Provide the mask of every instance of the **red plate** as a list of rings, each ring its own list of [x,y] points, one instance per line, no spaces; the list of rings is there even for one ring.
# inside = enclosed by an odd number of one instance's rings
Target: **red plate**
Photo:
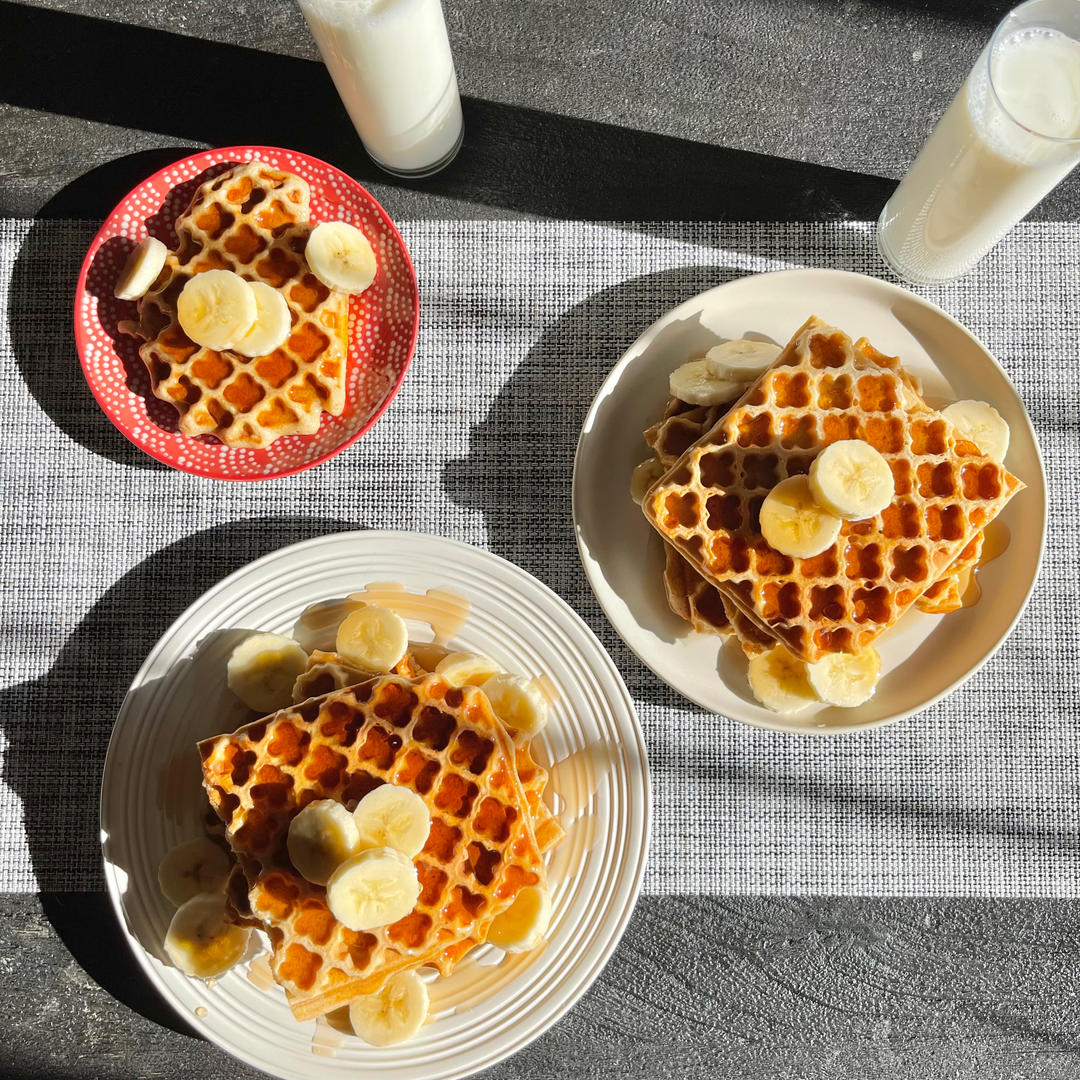
[[[261,480],[287,475],[315,466],[343,450],[370,429],[399,390],[415,348],[419,321],[419,294],[414,268],[401,236],[381,206],[359,183],[329,164],[295,151],[248,146],[217,149],[193,155],[160,170],[129,193],[109,216],[94,239],[83,263],[75,295],[75,336],[83,371],[93,394],[113,424],[140,449],[172,467],[198,475],[225,480]],[[129,251],[149,233],[175,248],[174,220],[187,207],[197,187],[216,173],[255,158],[302,177],[311,187],[311,221],[344,220],[360,228],[371,242],[379,265],[375,281],[362,295],[349,298],[349,353],[345,409],[340,417],[325,415],[316,434],[283,436],[264,449],[228,448],[211,436],[189,437],[178,433],[176,409],[154,396],[134,338],[117,330],[119,321],[136,317],[135,303],[115,300],[112,289]]]

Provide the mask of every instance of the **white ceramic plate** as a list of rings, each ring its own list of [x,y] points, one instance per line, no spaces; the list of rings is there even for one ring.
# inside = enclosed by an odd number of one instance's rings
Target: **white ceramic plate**
[[[1013,385],[985,347],[943,310],[897,286],[870,277],[836,270],[806,269],[759,274],[732,281],[694,297],[659,319],[629,348],[603,384],[586,417],[576,454],[573,499],[577,539],[585,571],[601,606],[628,646],[665,682],[703,707],[757,727],[825,734],[874,727],[909,716],[935,702],[963,683],[994,654],[1024,609],[1040,565],[1046,526],[1046,482],[1033,428]],[[750,335],[765,337],[783,345],[812,313],[856,337],[865,335],[882,352],[900,356],[906,368],[922,379],[926,398],[935,405],[966,398],[986,400],[1000,412],[1012,430],[1007,467],[1027,484],[991,527],[1006,550],[977,573],[983,596],[976,605],[942,617],[911,611],[879,641],[884,673],[874,698],[855,710],[821,706],[785,718],[758,705],[747,685],[745,660],[734,641],[719,648],[716,636],[693,632],[667,608],[662,581],[663,544],[628,494],[632,467],[650,455],[641,433],[662,414],[670,371],[719,341]]]
[[[556,595],[516,566],[475,548],[426,535],[390,532],[356,532],[323,537],[280,550],[243,568],[200,598],[176,621],[153,650],[132,684],[115,724],[104,772],[101,807],[102,837],[107,886],[134,953],[153,982],[192,1026],[223,1049],[270,1074],[293,1079],[372,1075],[396,1080],[462,1077],[500,1061],[535,1039],[571,1007],[598,975],[623,933],[638,893],[646,859],[650,802],[647,756],[630,697],[609,657],[579,617]],[[489,655],[507,670],[542,678],[551,695],[550,723],[533,744],[538,760],[551,766],[550,800],[567,829],[567,838],[547,857],[554,909],[549,941],[540,951],[511,958],[490,947],[477,948],[450,977],[432,986],[432,1019],[415,1039],[397,1047],[375,1048],[322,1022],[296,1023],[261,956],[208,983],[186,977],[168,963],[162,944],[173,910],[156,885],[157,862],[175,843],[199,834],[206,801],[201,789],[196,740],[243,724],[249,715],[225,686],[225,664],[233,646],[252,630],[291,633],[299,615],[313,603],[341,598],[375,582],[395,582],[412,594],[442,589],[468,601],[468,616],[448,644]],[[429,623],[407,618],[414,640],[432,640]]]

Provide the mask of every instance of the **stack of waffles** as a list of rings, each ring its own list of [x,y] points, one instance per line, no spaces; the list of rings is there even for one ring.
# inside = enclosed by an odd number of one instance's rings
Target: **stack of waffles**
[[[796,658],[812,663],[831,653],[860,653],[913,606],[940,614],[960,607],[964,579],[978,563],[985,528],[1024,484],[958,433],[946,418],[928,406],[897,358],[883,355],[863,339],[854,342],[842,331],[811,317],[772,364],[732,405],[698,406],[670,400],[662,419],[644,433],[661,474],[642,499],[643,513],[666,543],[665,585],[671,610],[700,630],[736,636],[749,657],[783,644]],[[851,439],[865,440],[886,458],[894,477],[894,500],[874,518],[844,522],[837,543],[813,558],[790,558],[767,545],[757,518],[764,498],[781,479],[808,472],[817,454],[830,443]]]
[[[227,885],[233,920],[265,930],[271,945],[271,969],[299,1021],[313,1018],[378,989],[396,972],[428,966],[445,975],[473,947],[484,942],[493,919],[507,910],[524,887],[546,884],[543,854],[563,837],[563,830],[543,801],[548,774],[532,759],[527,742],[500,722],[483,692],[475,686],[454,688],[408,653],[393,673],[374,677],[352,667],[336,654],[315,652],[294,690],[295,704],[236,731],[201,742],[204,787],[237,862]],[[385,783],[405,786],[423,798],[432,819],[427,842],[414,861],[422,891],[414,910],[396,922],[364,932],[350,930],[335,919],[327,904],[325,888],[307,881],[290,863],[286,843],[291,820],[315,799],[335,799],[351,811],[368,792]]]
[[[138,320],[124,327],[141,340],[139,355],[148,370],[154,395],[176,407],[180,430],[185,436],[212,435],[230,447],[262,448],[285,435],[315,433],[323,412],[339,416],[345,407],[348,342],[348,296],[319,282],[306,262],[305,250],[311,230],[309,186],[303,179],[258,161],[236,166],[203,184],[174,224],[180,246],[167,254],[164,267],[148,292],[138,302]],[[195,274],[214,269],[232,271],[249,281],[266,283],[283,295],[289,307],[291,330],[286,341],[269,355],[250,357],[197,345],[183,332],[177,314],[177,300],[187,281]]]

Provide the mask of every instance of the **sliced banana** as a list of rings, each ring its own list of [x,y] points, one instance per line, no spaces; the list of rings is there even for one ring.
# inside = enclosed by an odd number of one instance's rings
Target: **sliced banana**
[[[249,282],[249,287],[253,293],[257,311],[255,320],[249,331],[235,344],[234,351],[249,357],[264,356],[279,348],[289,337],[291,330],[291,316],[289,307],[282,293],[264,282]]]
[[[812,496],[808,478],[799,474],[779,482],[769,493],[762,504],[759,517],[761,533],[769,545],[782,554],[796,558],[808,558],[819,554],[831,547],[837,541],[842,523],[841,519],[820,506]]]
[[[631,478],[630,489],[631,497],[636,504],[641,505],[647,492],[658,479],[667,471],[667,467],[662,464],[657,458],[651,458],[638,464],[633,471]]]
[[[431,823],[430,813],[423,799],[415,792],[408,788],[388,783],[375,788],[360,800],[353,814],[360,849],[387,847],[396,850],[410,859],[419,854],[427,840]]]
[[[219,976],[238,962],[245,951],[250,937],[250,930],[227,921],[224,893],[203,893],[188,899],[175,913],[170,923],[164,942],[166,951],[175,966],[187,975],[205,979]]]
[[[526,952],[536,948],[544,941],[551,920],[552,906],[550,894],[546,888],[541,886],[525,886],[519,893],[508,909],[494,919],[488,932],[487,941],[510,953]]]
[[[178,844],[163,857],[158,867],[158,881],[161,892],[167,899],[178,907],[199,893],[212,893],[223,889],[230,870],[230,859],[222,848],[208,837],[203,836]]]
[[[365,605],[350,613],[339,626],[336,643],[336,650],[347,662],[373,672],[388,672],[400,662],[408,648],[408,631],[405,621],[393,611],[376,605]]]
[[[974,400],[961,400],[953,403],[942,410],[942,414],[956,429],[961,436],[977,445],[982,452],[994,461],[1000,463],[1005,459],[1010,441],[1010,430],[1007,423],[995,409],[986,402]]]
[[[827,655],[818,661],[807,665],[808,680],[821,701],[843,707],[853,707],[863,704],[873,696],[881,671],[881,658],[873,647],[867,647],[857,654],[836,653]]]
[[[372,284],[377,272],[377,263],[371,244],[361,230],[347,223],[338,221],[320,223],[311,231],[306,249],[306,258],[313,273],[326,287],[354,294],[362,293]]]
[[[548,717],[548,704],[537,688],[524,676],[506,673],[500,673],[482,682],[481,687],[498,717],[509,727],[525,735],[535,735],[546,725]]]
[[[834,442],[819,453],[812,464],[809,474],[810,491],[815,501],[823,508],[841,518],[849,520],[860,520],[876,516],[892,502],[895,492],[894,476],[888,462],[873,446],[863,440],[853,439]]]
[[[780,347],[772,343],[746,339],[737,339],[722,343],[709,349],[705,357],[708,369],[715,377],[741,383],[752,382],[772,365],[781,352]]]
[[[443,677],[447,682],[456,687],[467,685],[479,685],[500,672],[498,665],[488,658],[477,654],[466,652],[453,652],[444,657],[435,667],[435,672]]]
[[[408,857],[388,846],[363,851],[341,863],[327,882],[327,903],[332,914],[344,925],[353,931],[363,931],[393,923],[407,915],[415,906],[421,890],[415,866]]]
[[[297,871],[310,882],[324,886],[338,867],[360,849],[360,838],[355,819],[345,806],[331,798],[310,802],[290,822],[287,839],[287,848],[290,860]]]
[[[349,1019],[355,1034],[373,1046],[385,1046],[403,1042],[415,1036],[426,1019],[429,1011],[429,992],[426,984],[415,970],[394,973],[379,992],[354,998],[349,1006]]]
[[[265,715],[292,703],[292,688],[297,678],[307,669],[309,656],[294,639],[275,634],[252,634],[233,650],[227,665],[227,680],[229,688],[249,707]]]
[[[710,371],[707,360],[699,359],[687,362],[672,372],[669,378],[669,391],[673,397],[692,405],[716,405],[736,400],[745,390],[745,384],[718,377]]]
[[[114,294],[118,300],[136,300],[143,296],[154,282],[164,266],[168,250],[165,244],[153,237],[147,236],[134,249],[129,255],[115,285]]]
[[[258,310],[255,295],[248,282],[232,271],[215,268],[190,277],[177,298],[177,315],[183,332],[196,344],[215,350],[232,349],[249,331],[255,322]]]
[[[779,645],[754,657],[749,662],[749,682],[754,695],[763,706],[779,714],[791,714],[802,710],[817,700],[807,674],[807,665],[783,646]]]

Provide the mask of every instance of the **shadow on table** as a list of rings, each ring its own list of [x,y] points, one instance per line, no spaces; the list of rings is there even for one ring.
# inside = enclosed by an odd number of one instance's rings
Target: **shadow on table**
[[[57,244],[59,234],[52,224],[35,220],[22,243],[11,277],[9,300],[9,323],[13,352],[20,374],[39,406],[67,436],[93,452],[119,464],[152,471],[168,468],[133,445],[116,429],[95,400],[84,377],[74,339],[73,320],[75,288],[83,258],[97,225],[89,226],[83,234],[70,235],[71,244]]]
[[[0,43],[0,99],[13,105],[206,144],[284,146],[324,158],[359,179],[375,183],[394,215],[394,191],[403,188],[457,201],[456,210],[468,216],[468,203],[519,213],[592,220],[826,220],[875,217],[895,185],[891,180],[473,98],[464,98],[465,142],[455,162],[435,176],[405,184],[382,173],[366,155],[322,63],[65,12],[32,8],[5,0],[0,7],[6,37]],[[43,215],[103,218],[120,197],[151,170],[149,161],[111,166],[95,181],[53,199]],[[258,109],[221,108],[221,72],[228,72],[229,85],[259,87]],[[124,56],[124,85],[146,88],[138,94],[119,93],[115,79],[101,77],[101,56]],[[52,66],[48,80],[40,77],[40,41],[64,42],[63,63]],[[179,95],[163,71],[183,71],[185,90]],[[172,151],[154,151],[155,166]]]
[[[102,873],[98,822],[99,787],[113,720],[137,668],[174,619],[211,585],[255,559],[287,544],[365,525],[352,520],[284,517],[254,519],[215,526],[183,539],[151,555],[109,588],[70,636],[50,670],[42,676],[0,691],[0,736],[5,745],[2,780],[22,802],[23,822],[45,914],[71,954],[93,980],[119,1001],[152,1020],[183,1032],[189,1030],[152,986],[132,956],[107,896],[101,891],[80,894],[68,891],[73,875],[79,882]]]
[[[694,294],[744,275],[744,271],[724,265],[695,265],[634,277],[594,293],[546,328],[493,402],[486,418],[471,430],[468,457],[447,462],[443,475],[444,490],[456,504],[480,511],[486,520],[489,548],[548,584],[568,580],[569,599],[591,596],[577,554],[570,509],[575,449],[583,419],[604,379],[626,348],[658,317]],[[512,457],[505,452],[508,439],[517,447]]]

